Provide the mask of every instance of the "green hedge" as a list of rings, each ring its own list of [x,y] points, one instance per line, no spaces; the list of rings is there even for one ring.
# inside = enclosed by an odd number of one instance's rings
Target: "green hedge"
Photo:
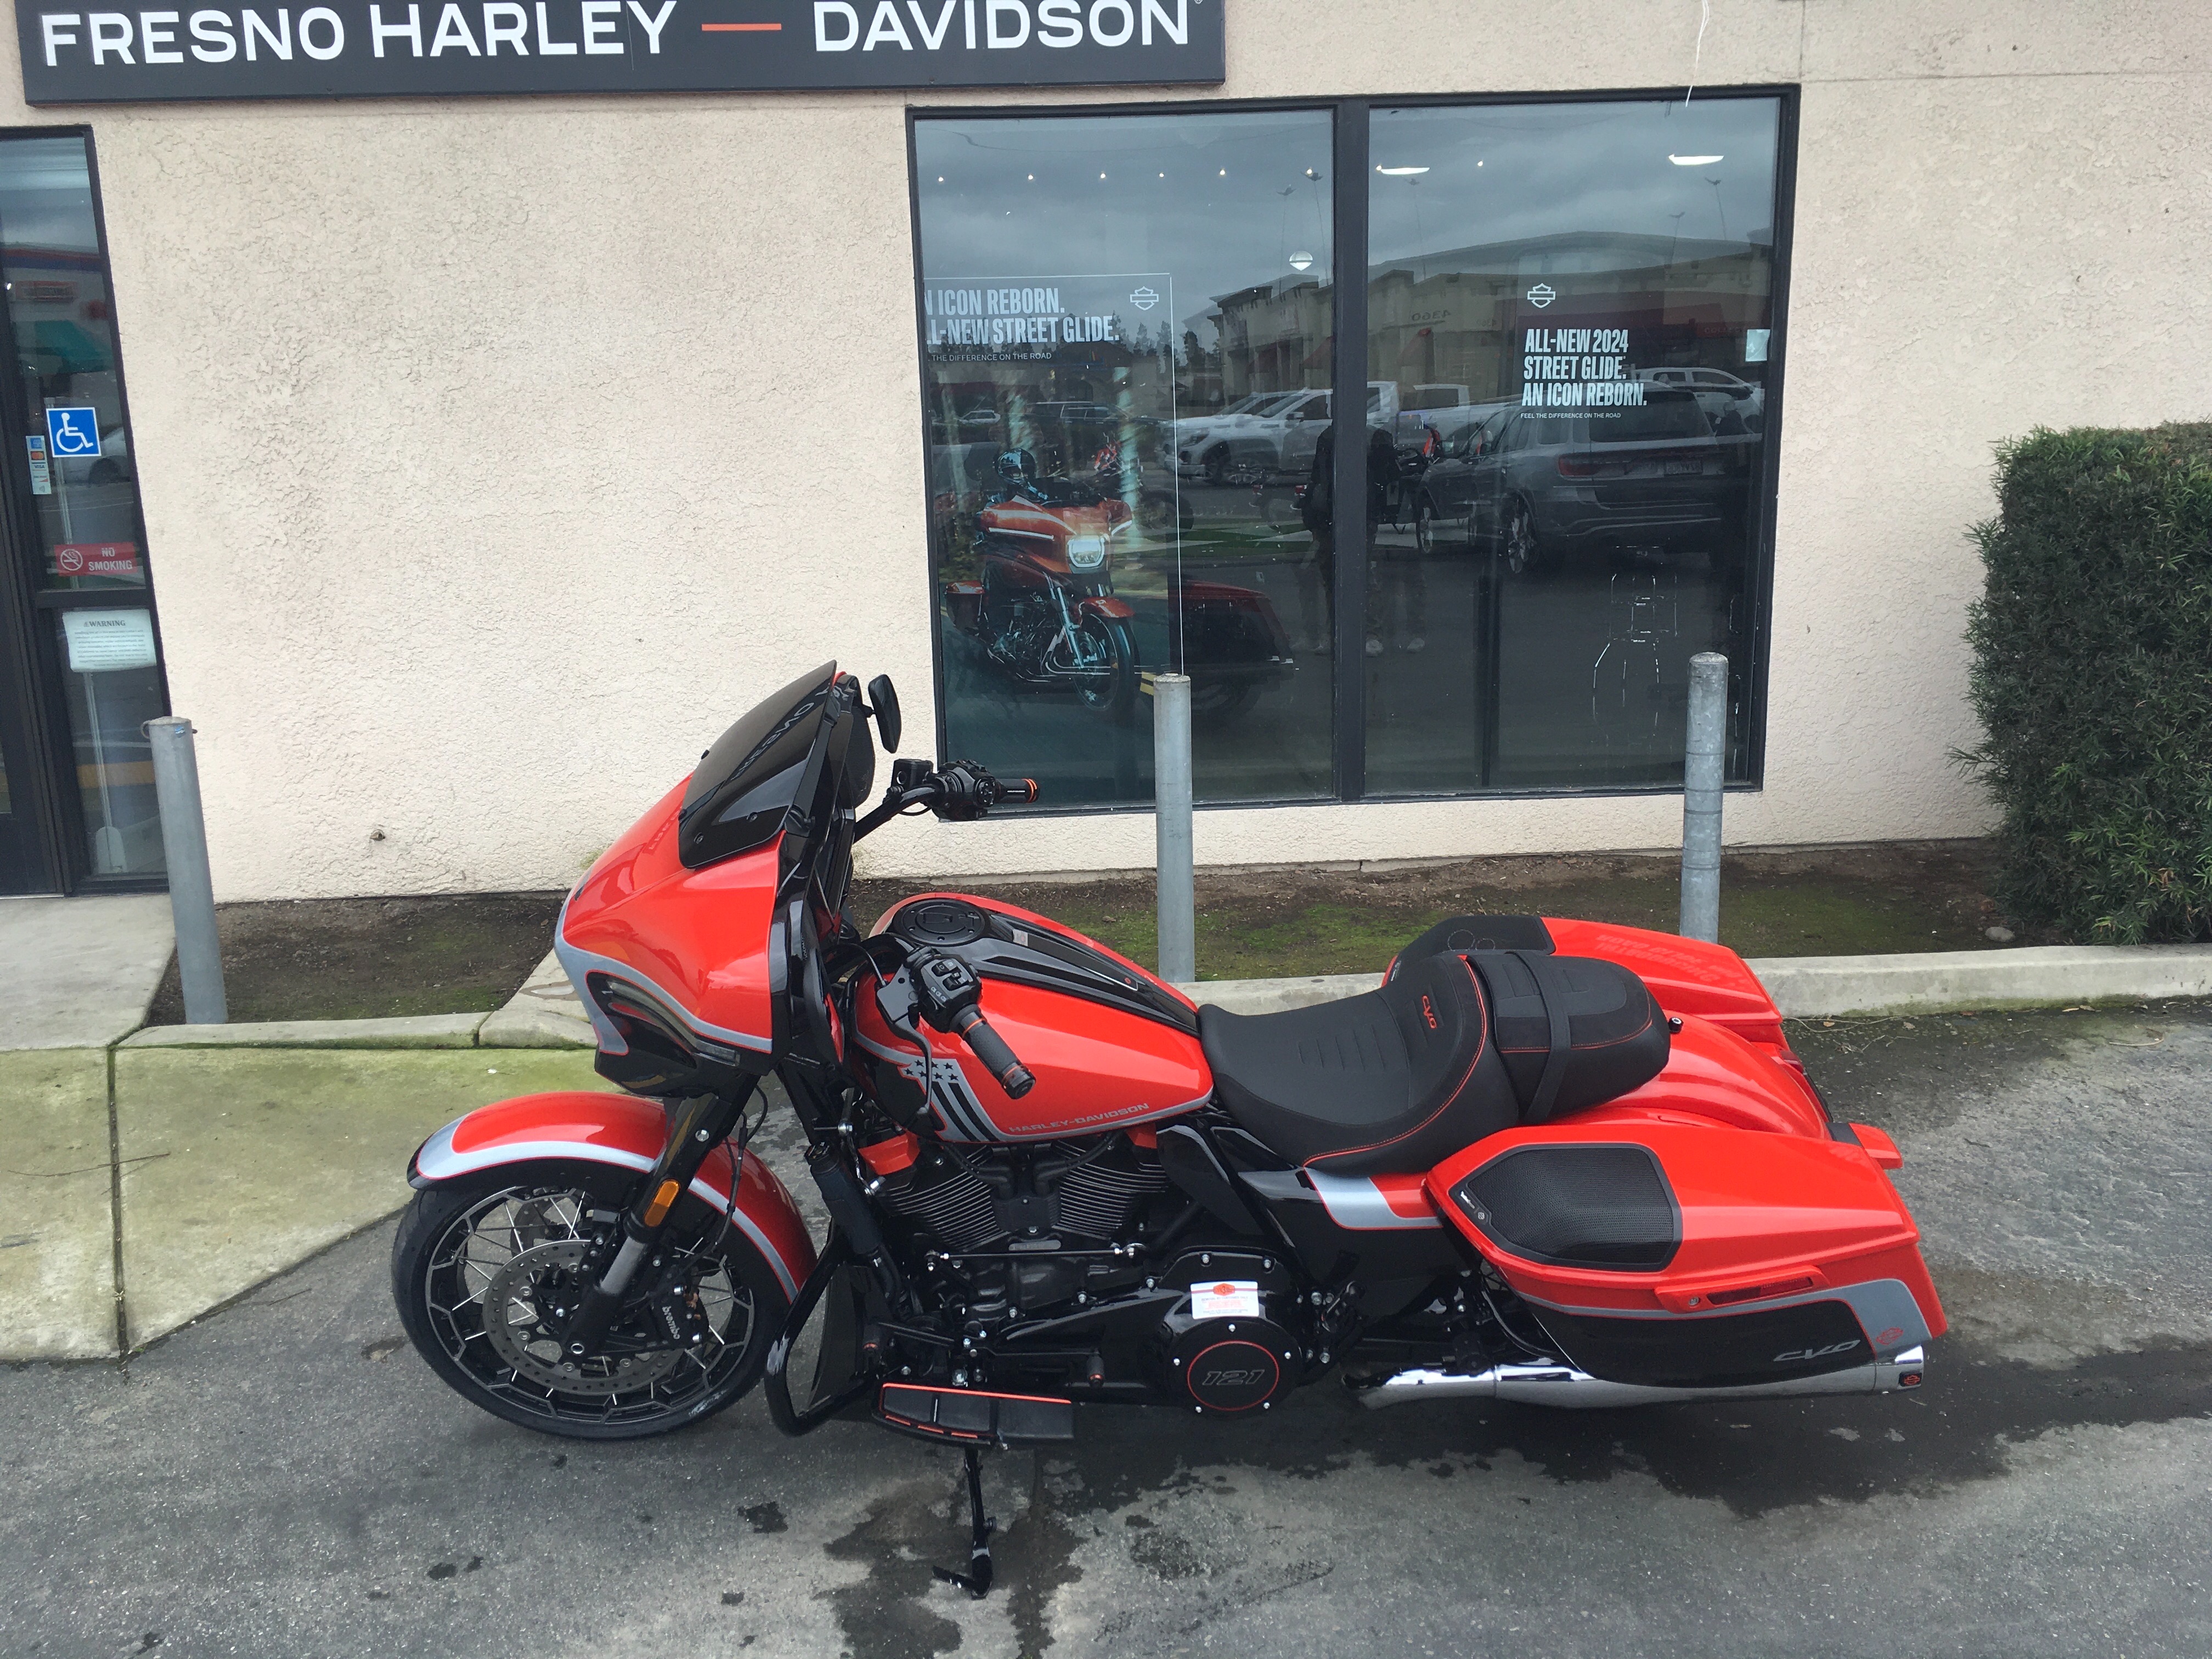
[[[2134,943],[2212,939],[2212,422],[2144,430],[2039,430],[1998,451],[1999,517],[1975,528],[1988,574],[1984,597],[1971,611],[1972,697],[1987,736],[1981,752],[1961,757],[1990,788],[2002,813],[1998,897],[2021,922],[2087,942]]]

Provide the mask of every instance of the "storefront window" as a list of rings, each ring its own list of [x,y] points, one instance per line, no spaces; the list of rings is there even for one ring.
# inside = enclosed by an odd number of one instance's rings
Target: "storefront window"
[[[1773,334],[1778,101],[1766,97],[1377,110],[1370,131],[1368,374],[1387,383],[1384,464],[1372,480],[1365,775],[1370,794],[1672,785],[1681,776],[1689,657],[1718,650],[1731,661],[1730,776],[1747,776],[1759,539],[1771,460],[1766,414]]]
[[[1727,96],[915,121],[932,539],[946,748],[1044,781],[1048,801],[1080,807],[1151,799],[1150,678],[1174,666],[1193,677],[1197,796],[1204,801],[1674,787],[1681,776],[1690,657],[1717,650],[1730,661],[1729,779],[1754,778],[1777,374],[1784,100]],[[1336,293],[1332,228],[1365,208],[1364,297]],[[1337,443],[1362,444],[1365,503],[1335,501]],[[1336,122],[1367,138],[1361,177],[1331,178]],[[1340,556],[1366,595],[1364,617],[1333,627]],[[1336,407],[1335,375],[1362,386],[1364,416]]]
[[[1331,422],[1332,119],[1326,112],[917,121],[931,537],[947,750],[1043,782],[1046,801],[1064,806],[1148,801],[1152,797],[1151,676],[1177,668],[1192,677],[1195,789],[1210,801],[1323,797],[1332,790],[1328,573],[1307,489]]]
[[[125,420],[111,304],[84,137],[71,136],[0,139],[0,259],[15,353],[18,489],[35,524],[33,574],[70,728],[89,871],[94,876],[156,876],[164,867],[149,746],[140,726],[166,711],[130,434]]]

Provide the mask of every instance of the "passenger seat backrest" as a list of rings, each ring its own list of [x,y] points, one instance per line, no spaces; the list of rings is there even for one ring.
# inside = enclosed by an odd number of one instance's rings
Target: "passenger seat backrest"
[[[1536,1123],[1601,1103],[1632,1091],[1664,1070],[1670,1048],[1667,1018],[1640,979],[1629,969],[1606,960],[1517,951],[1474,951],[1467,957],[1480,975],[1491,1000],[1493,1033],[1527,1122]]]

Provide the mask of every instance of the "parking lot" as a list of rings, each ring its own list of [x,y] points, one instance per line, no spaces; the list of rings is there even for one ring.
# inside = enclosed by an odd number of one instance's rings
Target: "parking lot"
[[[0,1652],[10,1654],[672,1656],[1337,1654],[2199,1656],[2212,1648],[2205,1539],[2212,1510],[2212,1007],[1818,1023],[1795,1036],[1838,1110],[1891,1129],[1953,1327],[1917,1395],[1572,1415],[1459,1402],[1369,1413],[1325,1383],[1255,1424],[1091,1411],[1068,1451],[994,1455],[986,1466],[1001,1589],[977,1603],[929,1578],[963,1553],[955,1456],[849,1424],[796,1443],[776,1436],[757,1395],[696,1431],[628,1448],[555,1442],[490,1419],[447,1392],[402,1342],[384,1279],[389,1223],[341,1245],[122,1365],[20,1366],[0,1376]]]

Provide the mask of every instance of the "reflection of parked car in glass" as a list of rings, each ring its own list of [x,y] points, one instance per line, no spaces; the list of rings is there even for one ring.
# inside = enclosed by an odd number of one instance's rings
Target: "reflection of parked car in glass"
[[[1310,469],[1318,438],[1333,419],[1333,397],[1325,390],[1295,393],[1238,418],[1237,426],[1178,438],[1176,453],[1181,470],[1201,471],[1211,483],[1225,483],[1233,471],[1251,474],[1274,471],[1302,474]],[[1399,412],[1396,382],[1369,382],[1367,415],[1370,424],[1387,424]]]
[[[1644,405],[1589,415],[1514,408],[1466,431],[1425,474],[1421,483],[1439,526],[1459,526],[1468,543],[1495,545],[1514,574],[1573,553],[1644,548],[1674,550],[1711,545],[1740,529],[1743,489],[1743,441],[1718,437],[1690,391],[1654,386]]]
[[[1717,435],[1729,436],[1737,431],[1760,432],[1763,428],[1763,387],[1723,370],[1704,368],[1671,367],[1636,370],[1636,378],[1660,385],[1686,389],[1693,394]]]
[[[100,456],[94,458],[57,457],[54,462],[62,479],[70,485],[100,486],[124,482],[132,477],[127,430],[119,424],[101,431]]]
[[[1277,444],[1264,437],[1255,438],[1247,435],[1256,421],[1310,399],[1313,393],[1293,392],[1253,395],[1213,416],[1175,422],[1175,446],[1178,470],[1188,474],[1203,474],[1212,483],[1225,483],[1231,471],[1256,465],[1261,456],[1273,456]]]

